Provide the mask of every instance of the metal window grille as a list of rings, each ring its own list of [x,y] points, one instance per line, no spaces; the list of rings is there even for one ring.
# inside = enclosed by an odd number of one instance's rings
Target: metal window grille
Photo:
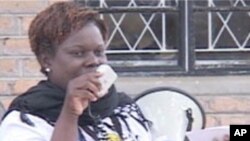
[[[109,49],[107,52],[110,61],[117,71],[125,75],[181,75],[218,74],[249,74],[250,66],[249,52],[250,44],[250,2],[246,0],[209,0],[205,1],[185,0],[125,0],[121,1],[111,0],[96,0],[78,1],[86,4],[101,12],[103,17],[107,22],[110,27],[110,37],[108,41]]]

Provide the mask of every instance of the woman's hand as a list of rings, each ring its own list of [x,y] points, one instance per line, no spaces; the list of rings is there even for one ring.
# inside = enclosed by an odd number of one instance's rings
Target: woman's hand
[[[223,136],[222,140],[221,140],[217,138],[213,139],[213,141],[229,141],[230,139],[229,135],[227,134],[223,135]]]
[[[223,141],[229,141],[230,139],[229,135],[227,133],[225,136],[224,134]]]
[[[87,107],[88,106],[89,102],[96,101],[99,97],[98,98],[98,93],[101,89],[101,85],[98,78],[102,75],[101,74],[97,72],[92,72],[90,73],[84,74],[72,80],[68,83],[66,95],[63,108],[63,112],[73,115],[77,117],[80,116]]]

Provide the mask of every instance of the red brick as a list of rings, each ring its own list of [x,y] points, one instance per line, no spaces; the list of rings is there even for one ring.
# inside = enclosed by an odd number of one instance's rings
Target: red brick
[[[5,36],[18,34],[18,30],[17,19],[13,16],[1,16],[0,14],[0,36]]]
[[[0,101],[3,105],[5,109],[8,109],[9,106],[15,97],[16,96],[11,96],[1,99],[1,101]]]
[[[47,2],[45,1],[22,1],[24,0],[16,1],[9,1],[5,0],[7,1],[1,1],[0,8],[0,12],[3,13],[19,13],[17,14],[22,13],[22,14],[29,13],[36,13],[42,10],[47,6]]]
[[[6,81],[0,81],[0,95],[5,95],[9,93],[10,93],[8,86]]]
[[[2,40],[3,44],[3,52],[4,54],[13,55],[29,55],[33,54],[30,48],[29,40],[26,38],[5,38],[7,39],[0,39],[1,40]]]
[[[4,45],[4,40],[0,38],[0,55],[3,54],[4,50],[3,52],[3,45],[4,47],[3,43]]]
[[[248,114],[236,114],[233,113],[229,114],[211,114],[213,115],[208,114],[207,117],[208,120],[207,121],[206,127],[220,126],[224,125],[237,124],[249,124],[250,122],[250,115]]]
[[[21,80],[17,80],[12,82],[11,87],[10,85],[12,92],[12,94],[17,95],[21,94],[27,90],[32,86],[36,85],[39,80],[27,80],[23,79]]]
[[[39,76],[43,76],[41,72],[40,74],[40,66],[37,60],[35,59],[37,58],[33,58],[31,59],[25,59],[23,60],[22,71],[25,77],[26,76],[30,77]]]
[[[31,21],[33,20],[34,16],[26,16],[24,17],[20,17],[21,21],[21,34],[28,35],[28,31]]]
[[[207,114],[206,117],[205,127],[209,127],[218,126],[219,124],[218,118],[216,116],[212,116]]]
[[[249,103],[250,97],[246,96],[208,96],[200,99],[202,105],[206,112],[214,112],[212,113],[221,112],[228,112],[226,113],[235,112],[242,112],[249,111],[250,109],[250,101]]]
[[[20,73],[18,65],[18,61],[14,59],[0,59],[0,75],[1,77],[14,76],[18,76]]]
[[[250,115],[248,114],[236,114],[238,115],[230,114],[232,115],[216,116],[221,120],[220,123],[222,125],[237,124],[249,124],[250,122]]]

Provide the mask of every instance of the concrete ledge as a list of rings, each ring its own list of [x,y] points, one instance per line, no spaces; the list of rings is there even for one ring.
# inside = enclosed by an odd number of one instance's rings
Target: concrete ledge
[[[181,76],[183,77],[119,77],[116,83],[118,90],[121,91],[127,92],[129,94],[134,95],[138,94],[147,89],[156,87],[161,86],[169,86],[178,88],[187,92],[193,95],[243,95],[250,94],[250,76],[205,76],[187,77]]]

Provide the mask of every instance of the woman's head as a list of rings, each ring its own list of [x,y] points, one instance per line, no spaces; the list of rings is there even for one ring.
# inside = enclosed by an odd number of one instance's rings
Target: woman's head
[[[71,33],[75,31],[79,31],[83,26],[90,22],[93,22],[100,29],[103,39],[106,40],[108,35],[107,31],[107,27],[102,20],[99,19],[97,12],[93,11],[90,9],[76,3],[72,2],[59,2],[52,5],[37,15],[32,22],[29,29],[29,36],[32,52],[33,50],[40,63],[40,56],[46,54],[54,56],[58,47]]]
[[[29,33],[29,37],[32,50],[35,54],[41,66],[42,72],[46,74],[50,79],[62,87],[65,87],[69,80],[82,74],[88,72],[99,65],[106,62],[106,56],[104,52],[106,48],[105,42],[107,39],[107,27],[102,20],[98,18],[98,13],[75,3],[71,2],[59,2],[52,5],[43,11],[38,14],[32,22],[30,26]],[[52,72],[46,72],[45,69],[50,69]]]

